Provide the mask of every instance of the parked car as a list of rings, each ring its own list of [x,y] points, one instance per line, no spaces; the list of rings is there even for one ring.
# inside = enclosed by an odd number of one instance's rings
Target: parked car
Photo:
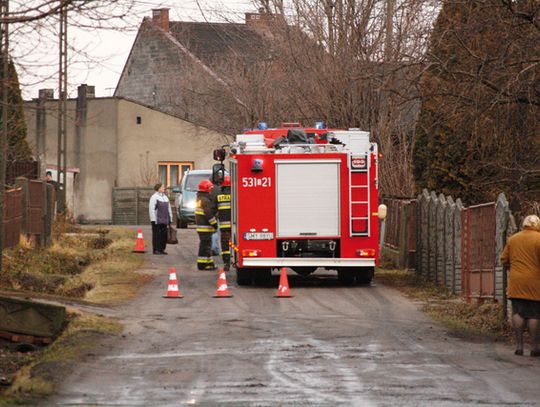
[[[172,190],[177,193],[175,199],[177,214],[177,228],[187,228],[188,224],[195,224],[195,218],[196,196],[199,183],[205,179],[211,179],[212,175],[212,170],[190,170],[184,174],[180,187]]]

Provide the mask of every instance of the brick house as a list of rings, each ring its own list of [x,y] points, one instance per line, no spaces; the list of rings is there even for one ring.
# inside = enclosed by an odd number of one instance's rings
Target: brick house
[[[246,13],[245,23],[174,22],[169,20],[169,8],[153,9],[152,18],[144,17],[115,91],[115,96],[127,98],[206,126],[231,133],[237,132],[250,123],[245,122],[251,118],[239,116],[239,110],[249,110],[249,104],[239,86],[235,86],[233,76],[245,73],[246,68],[267,55],[272,36],[269,23],[274,22],[277,18],[272,14]]]

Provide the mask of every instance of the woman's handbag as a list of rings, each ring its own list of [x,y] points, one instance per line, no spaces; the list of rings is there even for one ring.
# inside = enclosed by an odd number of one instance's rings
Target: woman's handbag
[[[177,231],[174,227],[170,226],[168,226],[167,233],[167,244],[178,244]]]

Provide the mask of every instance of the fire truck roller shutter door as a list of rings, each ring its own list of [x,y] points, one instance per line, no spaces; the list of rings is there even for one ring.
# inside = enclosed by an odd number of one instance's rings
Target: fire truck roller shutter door
[[[301,237],[310,236],[340,236],[340,175],[339,170],[340,160],[276,160],[277,216],[277,235],[285,237],[297,236]]]

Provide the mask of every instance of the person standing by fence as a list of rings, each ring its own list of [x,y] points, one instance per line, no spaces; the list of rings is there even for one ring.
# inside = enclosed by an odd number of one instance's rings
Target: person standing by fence
[[[165,192],[165,188],[163,184],[159,183],[154,186],[155,193],[151,197],[149,203],[149,214],[152,227],[152,235],[153,255],[167,255],[165,251],[167,240],[167,227],[172,223],[172,212],[169,200]]]
[[[512,323],[516,339],[515,355],[523,355],[523,335],[526,324],[531,338],[531,348],[530,355],[534,357],[540,357],[539,339],[540,307],[540,218],[535,215],[528,215],[523,222],[523,230],[509,238],[501,256],[501,262],[509,271],[507,297],[511,300],[512,308]]]

